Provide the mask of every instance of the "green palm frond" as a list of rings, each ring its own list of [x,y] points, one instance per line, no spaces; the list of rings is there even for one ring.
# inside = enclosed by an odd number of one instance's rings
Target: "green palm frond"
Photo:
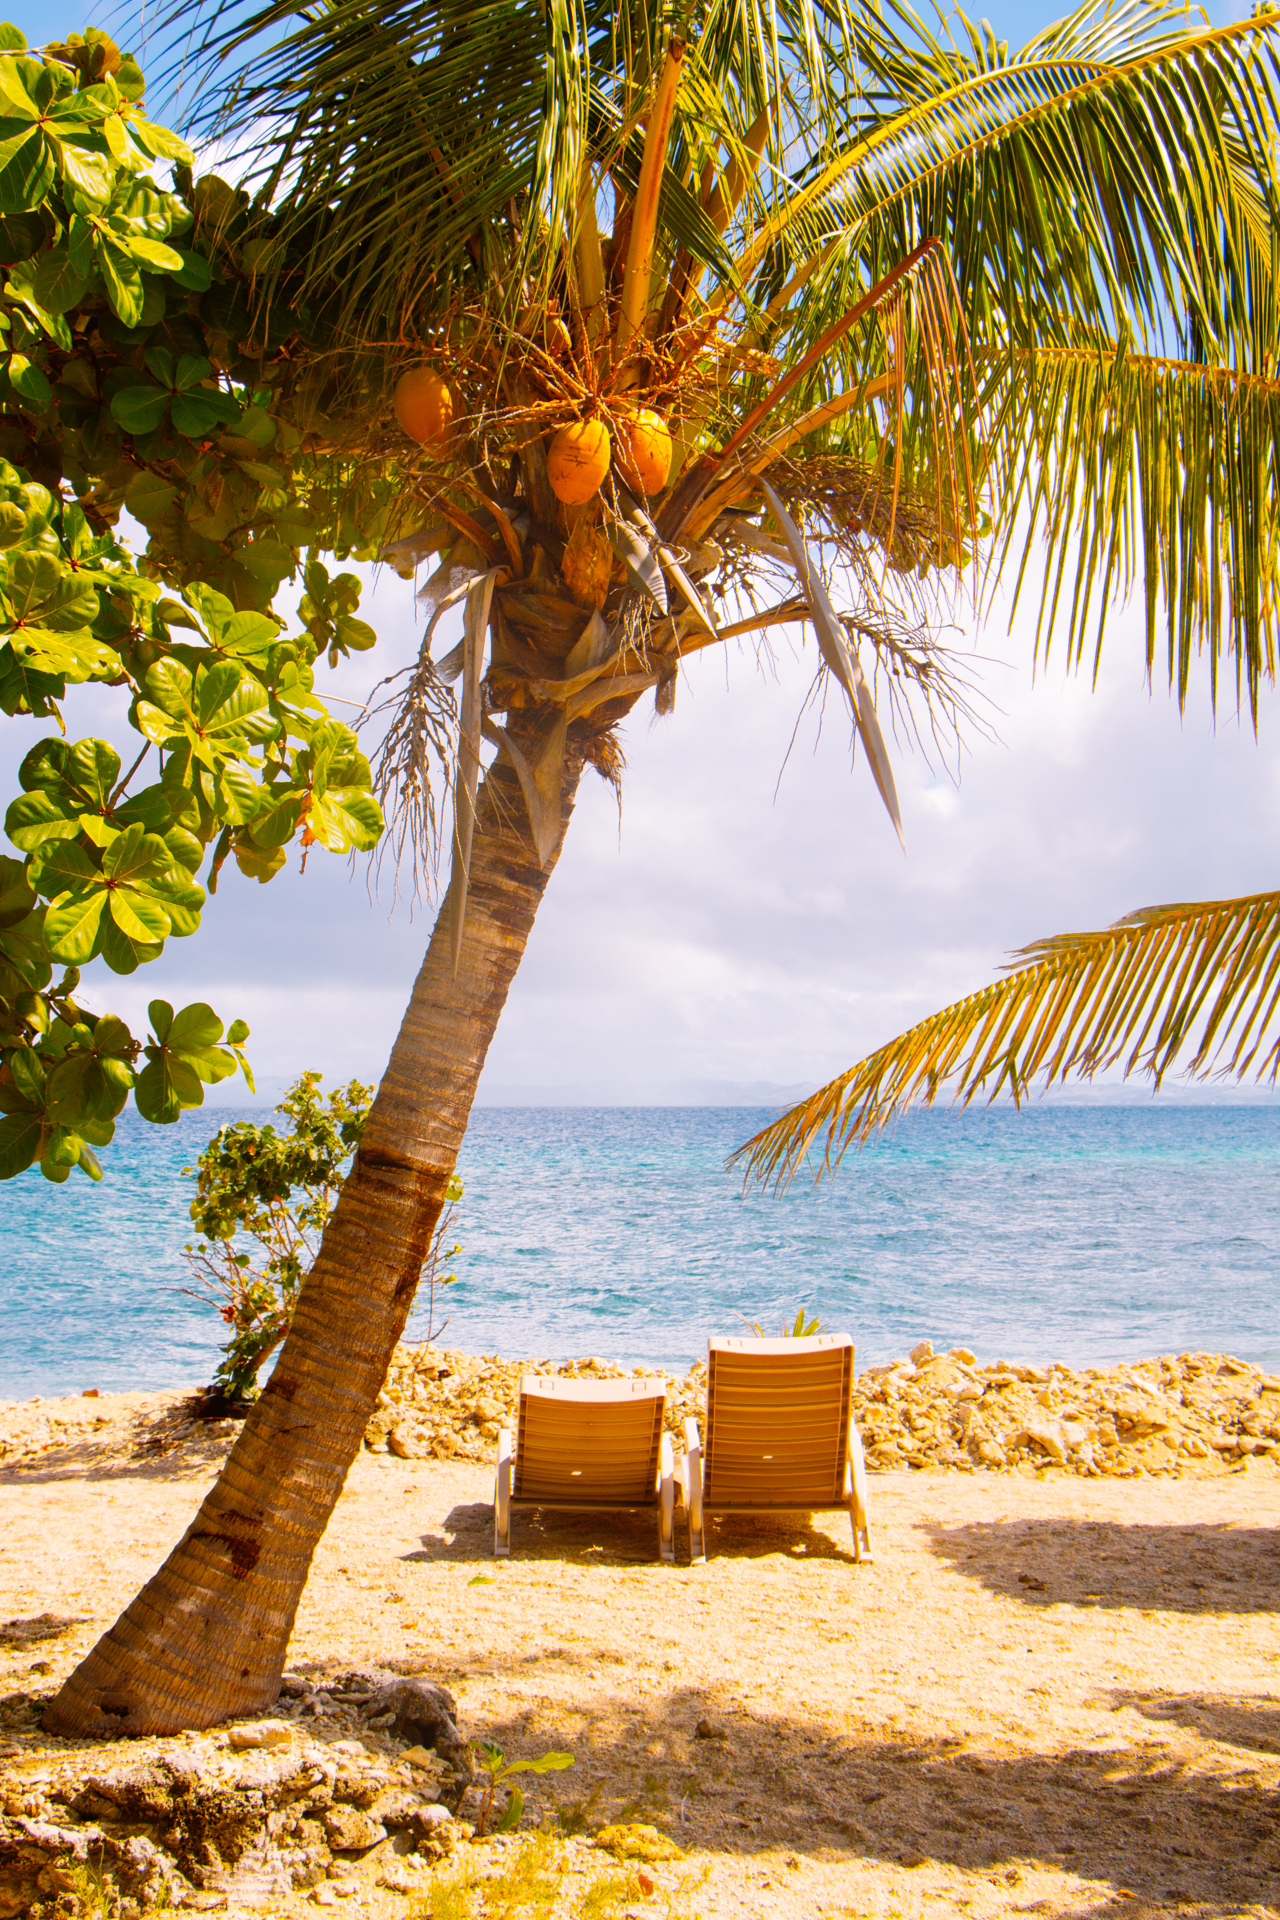
[[[1275,577],[1280,558],[1280,410],[1272,393],[1280,320],[1280,12],[1210,29],[1165,0],[1082,7],[1015,52],[963,18],[933,32],[902,0],[780,1],[707,0],[685,57],[658,202],[654,283],[668,281],[663,325],[743,333],[777,368],[722,376],[688,435],[688,459],[715,454],[766,399],[768,436],[813,420],[804,453],[878,462],[938,500],[939,524],[973,527],[972,488],[985,486],[995,573],[1008,560],[1040,592],[1040,645],[1063,639],[1075,664],[1101,645],[1111,601],[1140,584],[1146,600],[1148,666],[1165,656],[1170,684],[1184,700],[1197,651],[1206,652],[1213,695],[1227,655],[1238,701],[1256,715],[1258,686],[1276,668]],[[262,189],[302,265],[288,298],[323,309],[330,340],[413,349],[458,302],[498,304],[517,335],[550,298],[563,302],[583,207],[613,198],[611,273],[616,288],[643,157],[646,115],[675,16],[656,0],[332,0],[313,11],[279,0],[233,13],[209,1],[173,12],[171,33],[198,26],[194,63],[215,88],[204,126],[253,125]],[[921,247],[935,248],[946,277],[921,274],[845,332],[775,401],[776,382]],[[714,218],[716,186],[737,171],[745,186],[731,218]],[[936,553],[958,559],[958,538],[938,538]]]
[[[1081,663],[1091,621],[1095,672],[1109,611],[1140,583],[1145,597],[1148,675],[1156,680],[1163,610],[1165,675],[1180,704],[1185,703],[1195,657],[1207,652],[1211,695],[1216,700],[1220,662],[1230,660],[1237,704],[1256,718],[1261,681],[1274,678],[1277,662],[1277,564],[1280,557],[1280,376],[1143,355],[1100,333],[1068,346],[1043,347],[1019,368],[1006,362],[997,376],[1003,431],[993,436],[995,490],[1002,501],[1006,543],[1012,540],[1019,513],[1042,533],[1050,557],[1041,588],[1037,647],[1047,652],[1054,624],[1065,627],[1071,664]],[[1031,549],[1023,549],[1014,607],[1025,581]]]
[[[1148,1074],[1156,1086],[1186,1052],[1185,1074],[1275,1080],[1280,1067],[1280,892],[1235,899],[1147,908],[1102,931],[1054,937],[1033,943],[1014,957],[1025,962],[1000,981],[934,1014],[873,1053],[753,1137],[733,1156],[750,1178],[780,1186],[790,1181],[821,1134],[826,1136],[819,1173],[837,1166],[850,1145],[865,1139],[915,1104],[930,1105],[946,1087],[960,1105],[1006,1091],[1019,1102],[1039,1078],[1046,1087],[1075,1075],[1089,1077],[1119,1064],[1124,1075]]]

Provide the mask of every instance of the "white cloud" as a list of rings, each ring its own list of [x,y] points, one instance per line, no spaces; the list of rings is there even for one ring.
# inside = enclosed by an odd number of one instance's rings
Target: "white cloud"
[[[909,853],[904,859],[861,757],[850,767],[848,728],[831,700],[820,737],[811,713],[787,752],[813,674],[814,650],[779,648],[774,674],[760,672],[750,654],[690,661],[671,718],[654,724],[647,705],[628,720],[621,828],[613,792],[588,772],[566,844],[489,1057],[481,1095],[666,1101],[817,1083],[931,1009],[988,981],[1009,950],[1045,934],[1104,924],[1145,903],[1260,890],[1274,883],[1280,779],[1275,697],[1265,700],[1260,745],[1233,717],[1212,728],[1202,673],[1183,722],[1168,694],[1144,690],[1142,621],[1136,608],[1114,619],[1098,687],[1065,674],[1057,654],[1033,681],[1030,621],[1007,637],[998,611],[967,643],[986,659],[981,678],[999,707],[999,743],[973,738],[959,789],[903,747],[894,751]],[[363,874],[317,849],[264,889],[228,867],[196,940],[171,942],[161,961],[126,982],[95,970],[95,1001],[141,1015],[149,998],[206,998],[225,1016],[250,1020],[254,1063],[270,1088],[307,1067],[377,1079],[421,959],[431,920],[369,901]],[[376,653],[319,673],[322,690],[353,700],[411,656],[420,627],[408,585],[383,575],[365,608],[383,636]],[[91,692],[68,701],[69,732],[108,732],[127,745],[121,696]],[[13,719],[0,730],[0,775],[6,778],[40,730]]]

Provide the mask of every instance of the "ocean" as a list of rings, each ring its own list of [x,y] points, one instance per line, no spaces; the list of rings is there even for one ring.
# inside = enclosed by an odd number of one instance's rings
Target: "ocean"
[[[1128,1106],[1054,1105],[912,1115],[817,1186],[805,1177],[782,1196],[746,1190],[724,1158],[771,1116],[763,1108],[490,1108],[475,1112],[458,1168],[466,1187],[456,1223],[458,1283],[447,1290],[444,1345],[534,1359],[589,1355],[686,1367],[713,1333],[775,1331],[803,1305],[829,1329],[853,1333],[861,1367],[902,1355],[918,1340],[971,1347],[982,1359],[1102,1365],[1161,1352],[1221,1349],[1272,1367],[1280,1363],[1280,1107],[1157,1103]],[[191,1164],[218,1124],[268,1113],[189,1112],[175,1128],[155,1128],[126,1113],[96,1186],[77,1175],[57,1189],[32,1172],[0,1187],[4,1255],[0,1281],[0,1398],[203,1384],[215,1368],[222,1324],[215,1310],[183,1295]],[[427,1323],[416,1314],[408,1337],[423,1337]]]

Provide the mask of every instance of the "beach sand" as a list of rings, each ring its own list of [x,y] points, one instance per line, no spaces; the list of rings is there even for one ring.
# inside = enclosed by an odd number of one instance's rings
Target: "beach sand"
[[[572,1770],[528,1781],[528,1821],[555,1814],[557,1835],[624,1819],[653,1823],[687,1850],[687,1859],[621,1878],[600,1914],[921,1916],[966,1913],[1262,1915],[1280,1909],[1280,1641],[1280,1475],[1259,1460],[1215,1480],[1093,1480],[1057,1473],[888,1472],[871,1480],[875,1565],[855,1567],[844,1517],[713,1524],[705,1568],[659,1565],[649,1525],[629,1516],[516,1516],[511,1560],[491,1559],[491,1469],[362,1452],[318,1552],[298,1617],[289,1666],[313,1676],[388,1661],[443,1681],[457,1696],[462,1731],[525,1758],[558,1747],[576,1755]],[[155,1395],[66,1403],[77,1420],[103,1420],[26,1468],[0,1471],[1,1695],[49,1695],[162,1559],[215,1472],[234,1427],[207,1428],[163,1454],[145,1444]],[[7,1787],[77,1749],[41,1735],[20,1702],[8,1699],[0,1734]],[[609,1862],[581,1841],[558,1838],[548,1852],[563,1880],[551,1913],[575,1916]],[[517,1848],[468,1846],[436,1878],[496,1874]],[[407,1913],[409,1898],[373,1886],[342,1903],[353,1914]],[[76,1623],[15,1644],[12,1624],[47,1614]],[[308,1894],[271,1901],[272,1913],[314,1913]]]

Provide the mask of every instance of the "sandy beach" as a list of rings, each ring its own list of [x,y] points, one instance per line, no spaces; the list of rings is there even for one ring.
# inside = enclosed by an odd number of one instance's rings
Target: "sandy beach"
[[[489,1465],[362,1452],[317,1554],[290,1651],[290,1669],[313,1680],[365,1664],[424,1673],[453,1690],[462,1732],[525,1759],[556,1747],[576,1756],[571,1770],[529,1781],[524,1827],[544,1825],[551,1838],[463,1846],[426,1876],[422,1896],[377,1886],[382,1848],[345,1874],[344,1901],[355,1913],[437,1913],[882,1915],[889,1920],[948,1913],[1263,1915],[1280,1909],[1280,1651],[1273,1625],[1280,1588],[1280,1476],[1259,1458],[1215,1479],[1087,1479],[1050,1469],[996,1474],[898,1470],[872,1476],[875,1565],[856,1568],[842,1517],[715,1525],[705,1569],[657,1563],[648,1525],[622,1515],[517,1517],[511,1560],[492,1558]],[[102,1751],[48,1738],[37,1729],[37,1707],[127,1602],[184,1526],[235,1430],[206,1426],[161,1452],[165,1403],[150,1395],[65,1403],[87,1430],[28,1466],[0,1471],[0,1749],[6,1812],[33,1809],[64,1773],[136,1759],[153,1741]],[[679,1845],[683,1859],[622,1868],[587,1843],[598,1828],[621,1821],[648,1823]],[[525,1906],[503,1893],[528,1847],[540,1849],[544,1904]],[[273,1913],[312,1912],[315,1890],[271,1900]]]

